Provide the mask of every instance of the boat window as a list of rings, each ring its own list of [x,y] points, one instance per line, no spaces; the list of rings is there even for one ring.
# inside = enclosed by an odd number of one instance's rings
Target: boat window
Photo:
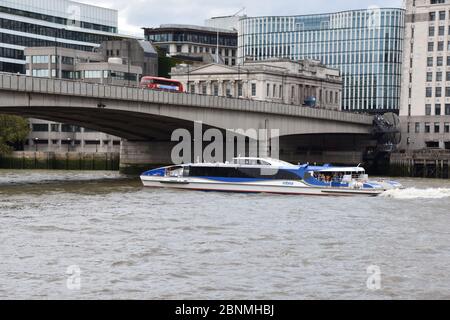
[[[355,179],[357,180],[362,179],[366,179],[367,175],[363,172],[315,172],[314,174],[314,178],[315,178],[319,181],[327,183],[334,182],[345,182],[349,180]]]
[[[263,179],[266,180],[300,180],[300,177],[296,173],[285,170],[273,170],[273,174],[268,173],[266,169],[264,171],[259,168],[226,167],[202,167],[196,166],[190,168],[189,176],[194,177],[211,177],[234,178]]]
[[[313,174],[315,175],[314,176],[317,180],[325,183],[338,182],[342,181],[344,175],[342,174],[344,173],[334,172],[317,172]]]
[[[166,172],[166,176],[173,177],[179,177],[183,176],[183,167],[169,167],[171,168],[167,168]]]

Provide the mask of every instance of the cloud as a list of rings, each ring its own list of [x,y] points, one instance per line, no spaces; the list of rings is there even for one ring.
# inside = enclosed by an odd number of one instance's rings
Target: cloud
[[[403,0],[317,0],[313,1],[297,0],[281,0],[277,1],[269,0],[231,0],[225,1],[201,0],[120,0],[81,0],[80,2],[111,8],[119,10],[119,28],[121,32],[136,35],[142,35],[141,27],[156,27],[162,24],[170,23],[203,25],[205,20],[214,16],[231,15],[237,12],[244,7],[246,8],[244,13],[250,16],[271,15],[295,15],[331,12],[354,9],[362,9],[370,6],[391,7],[401,7]]]

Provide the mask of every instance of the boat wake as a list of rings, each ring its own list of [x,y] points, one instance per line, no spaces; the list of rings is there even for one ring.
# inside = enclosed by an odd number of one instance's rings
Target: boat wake
[[[411,188],[405,189],[397,189],[389,190],[385,192],[380,195],[382,197],[398,199],[439,199],[446,198],[450,197],[450,188],[429,188],[425,189]]]

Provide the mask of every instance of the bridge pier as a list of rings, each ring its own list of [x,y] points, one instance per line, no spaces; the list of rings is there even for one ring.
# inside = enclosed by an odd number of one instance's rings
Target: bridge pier
[[[120,152],[120,171],[121,173],[133,175],[140,174],[150,169],[167,165],[172,163],[171,158],[171,151],[176,143],[169,141],[136,141],[122,140]]]

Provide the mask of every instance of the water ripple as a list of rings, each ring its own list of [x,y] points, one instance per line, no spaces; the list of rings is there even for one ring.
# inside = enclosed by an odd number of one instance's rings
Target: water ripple
[[[143,189],[138,180],[130,180],[115,173],[26,171],[0,172],[0,298],[19,299],[289,299],[378,299],[450,298],[450,281],[447,275],[450,265],[449,248],[450,200],[450,181],[407,179],[402,181],[408,189],[387,193],[379,198],[320,198],[188,192]],[[382,272],[382,289],[374,292],[367,289],[368,266],[379,266]],[[81,291],[72,291],[66,287],[68,266],[78,266],[81,272]]]

